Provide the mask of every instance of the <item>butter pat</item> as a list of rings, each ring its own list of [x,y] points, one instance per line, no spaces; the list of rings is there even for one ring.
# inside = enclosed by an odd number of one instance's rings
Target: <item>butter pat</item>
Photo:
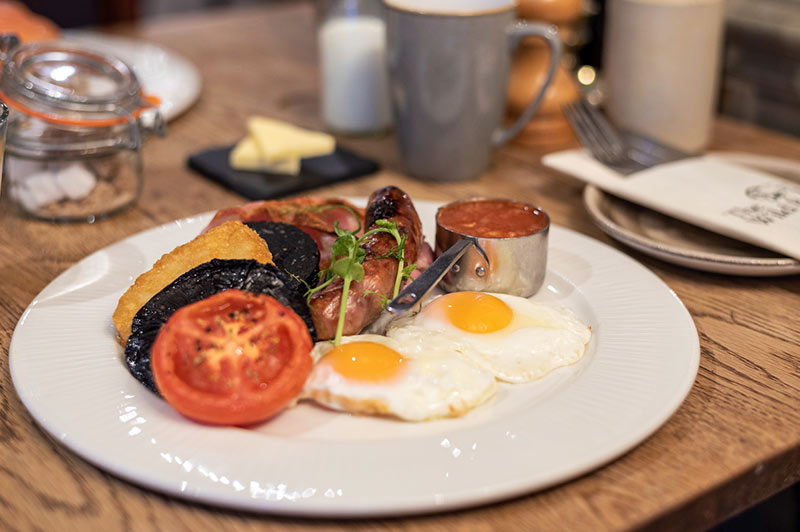
[[[286,123],[264,117],[251,117],[247,122],[248,135],[254,139],[262,156],[262,160],[268,163],[273,163],[290,159],[321,156],[332,153],[335,148],[335,139],[330,135],[324,133],[306,130]]]
[[[299,157],[290,158],[271,162],[266,161],[262,155],[257,142],[252,136],[247,136],[236,145],[231,152],[229,158],[229,164],[234,168],[239,170],[269,172],[277,174],[298,175],[301,167],[301,161]]]

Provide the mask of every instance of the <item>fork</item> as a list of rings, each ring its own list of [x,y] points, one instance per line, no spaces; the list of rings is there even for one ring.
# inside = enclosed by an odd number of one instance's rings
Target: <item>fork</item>
[[[574,103],[563,106],[564,113],[582,145],[587,148],[595,159],[620,173],[627,175],[664,163],[689,157],[689,154],[657,142],[647,137],[618,131],[597,108],[581,99]]]

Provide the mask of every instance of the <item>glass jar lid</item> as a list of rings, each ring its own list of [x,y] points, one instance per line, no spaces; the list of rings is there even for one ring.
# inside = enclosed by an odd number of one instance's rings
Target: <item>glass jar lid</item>
[[[0,97],[16,114],[9,131],[8,148],[21,155],[38,156],[54,151],[95,153],[99,150],[123,148],[139,149],[143,133],[164,134],[164,121],[157,109],[158,100],[144,95],[134,72],[120,59],[102,52],[61,41],[20,44],[14,35],[1,35],[0,40],[0,59],[2,66],[0,77]]]
[[[63,42],[30,43],[18,46],[11,40],[5,55],[0,57],[3,61],[2,77],[0,81],[0,97],[12,107],[22,112],[50,122],[91,127],[102,127],[127,121],[127,116],[134,116],[154,104],[143,97],[140,84],[132,70],[119,58]]]

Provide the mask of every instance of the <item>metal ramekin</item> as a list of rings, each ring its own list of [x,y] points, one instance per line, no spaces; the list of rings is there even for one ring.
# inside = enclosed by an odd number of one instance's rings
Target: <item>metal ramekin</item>
[[[473,245],[442,279],[440,286],[447,291],[479,291],[503,293],[525,297],[533,296],[542,286],[546,271],[550,217],[543,209],[527,203],[501,198],[472,198],[444,205],[437,212],[435,253],[437,257],[465,236],[470,236],[447,229],[439,224],[439,211],[452,205],[480,200],[512,201],[516,203],[524,203],[535,209],[546,217],[546,225],[542,230],[528,235],[506,238],[489,238],[477,237],[478,244],[482,247],[489,259],[489,264]]]

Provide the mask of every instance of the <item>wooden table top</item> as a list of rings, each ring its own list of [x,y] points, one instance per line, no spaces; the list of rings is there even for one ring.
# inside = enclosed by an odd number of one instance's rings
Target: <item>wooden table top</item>
[[[169,124],[168,137],[147,142],[145,150],[145,187],[136,208],[92,225],[56,225],[19,218],[4,195],[0,217],[0,343],[0,530],[198,530],[202,529],[253,530],[266,526],[279,530],[613,530],[639,528],[701,531],[800,480],[800,277],[752,278],[708,274],[661,262],[619,245],[595,227],[581,204],[582,182],[544,168],[539,157],[547,150],[511,145],[496,152],[491,169],[477,181],[454,184],[424,184],[401,174],[392,138],[341,141],[345,144],[382,162],[385,169],[377,174],[324,189],[325,195],[358,195],[387,184],[397,184],[415,198],[447,200],[485,194],[518,198],[546,206],[555,224],[569,227],[624,251],[653,271],[682,299],[694,319],[700,337],[701,363],[695,386],[676,414],[650,438],[618,460],[569,483],[511,501],[446,514],[386,520],[340,521],[270,517],[212,508],[169,498],[124,482],[96,468],[58,444],[37,427],[16,394],[8,371],[8,350],[12,332],[27,304],[57,275],[88,254],[136,232],[184,216],[241,203],[243,199],[186,169],[187,155],[203,148],[234,142],[243,134],[244,120],[251,114],[266,114],[310,127],[320,127],[313,10],[309,3],[286,3],[229,11],[214,11],[116,28],[114,32],[160,43],[186,56],[201,69],[204,85],[197,105]],[[800,161],[800,140],[721,118],[715,126],[713,148],[773,155]]]

